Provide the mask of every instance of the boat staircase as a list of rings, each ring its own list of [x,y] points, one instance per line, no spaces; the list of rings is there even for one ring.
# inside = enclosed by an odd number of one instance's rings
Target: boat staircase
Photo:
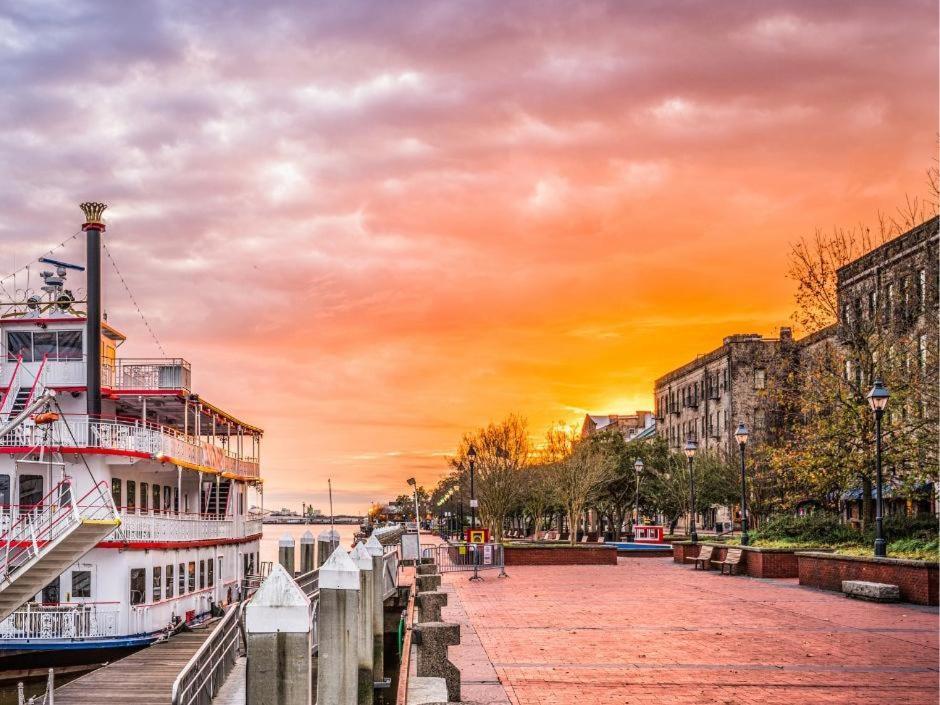
[[[115,530],[121,524],[106,482],[98,483],[82,497],[77,500],[73,497],[71,477],[60,481],[38,504],[18,507],[18,516],[0,536],[0,622],[30,600],[49,583]]]
[[[204,496],[203,515],[212,516],[217,516],[217,518],[223,518],[227,515],[229,498],[232,483],[231,480],[220,480],[219,484],[213,481],[208,491],[204,492]]]

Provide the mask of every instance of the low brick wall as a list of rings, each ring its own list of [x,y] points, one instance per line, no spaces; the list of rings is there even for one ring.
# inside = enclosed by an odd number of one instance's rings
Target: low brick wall
[[[757,578],[796,578],[799,574],[799,563],[796,550],[792,549],[747,546],[743,547],[717,543],[703,542],[694,545],[689,542],[675,542],[673,546],[673,560],[677,563],[687,563],[686,559],[698,556],[701,545],[709,545],[713,547],[713,560],[720,561],[726,557],[728,548],[742,548],[744,552],[738,573]]]
[[[925,605],[938,605],[938,580],[940,576],[940,564],[933,562],[886,558],[844,556],[815,552],[797,552],[799,584],[834,591],[841,591],[842,580],[860,580],[899,585],[901,599],[907,602]]]
[[[578,545],[573,547],[556,544],[552,546],[504,546],[506,566],[521,565],[617,565],[617,550],[614,546],[594,545]]]

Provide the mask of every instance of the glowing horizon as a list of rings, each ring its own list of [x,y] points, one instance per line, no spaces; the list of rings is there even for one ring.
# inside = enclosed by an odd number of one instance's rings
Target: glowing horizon
[[[326,506],[326,478],[332,476],[336,511],[357,513],[405,491],[408,475],[432,486],[463,432],[514,412],[527,416],[535,439],[555,421],[579,423],[585,413],[612,414],[652,408],[652,380],[739,332],[773,336],[791,320],[793,286],[786,278],[787,244],[820,228],[867,223],[925,189],[924,172],[938,148],[937,4],[924,1],[684,5],[666,12],[661,4],[601,2],[555,5],[537,2],[464,4],[347,2],[339,6],[279,3],[274,7],[207,1],[194,6],[66,3],[49,1],[0,12],[0,54],[4,85],[0,158],[11,176],[0,188],[0,276],[75,233],[82,199],[108,201],[106,242],[167,352],[191,361],[196,392],[266,431],[262,451],[267,507]],[[125,356],[159,355],[107,261],[105,289],[110,320],[129,335]],[[62,251],[80,258],[79,237]]]

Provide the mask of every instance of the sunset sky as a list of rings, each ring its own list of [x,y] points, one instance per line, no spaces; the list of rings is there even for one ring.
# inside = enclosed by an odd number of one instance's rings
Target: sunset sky
[[[433,485],[463,431],[515,411],[527,416],[536,437],[552,422],[651,407],[653,379],[738,332],[772,333],[790,321],[793,285],[785,278],[789,243],[820,228],[874,221],[877,213],[925,191],[925,172],[938,150],[937,0],[822,2],[186,2],[0,2],[0,274],[11,271],[80,229],[80,200],[107,201],[107,244],[168,355],[190,360],[196,392],[267,430],[262,452],[268,507],[311,502],[324,509],[327,476],[340,510],[358,511],[406,490],[406,476]],[[105,271],[108,318],[132,338],[121,352],[131,357],[160,355],[111,269]],[[60,252],[81,262],[80,237]]]

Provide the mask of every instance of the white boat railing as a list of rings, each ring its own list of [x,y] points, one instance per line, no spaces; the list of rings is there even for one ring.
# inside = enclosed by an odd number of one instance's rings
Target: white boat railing
[[[0,447],[32,447],[41,443],[47,445],[54,444],[64,448],[73,447],[96,448],[146,454],[154,457],[176,459],[193,464],[212,468],[246,477],[259,477],[259,462],[255,459],[238,458],[226,449],[216,445],[192,441],[184,434],[169,428],[139,421],[99,419],[80,414],[67,416],[51,423],[38,426],[31,421],[27,421],[12,431],[0,437]]]
[[[235,522],[230,519],[221,520],[203,517],[199,515],[144,515],[121,513],[121,524],[125,539],[129,541],[188,541],[223,538],[235,538]]]
[[[97,603],[54,605],[43,605],[35,603],[28,603],[0,622],[0,639],[69,639],[80,638],[113,637],[118,635],[120,603]]]

